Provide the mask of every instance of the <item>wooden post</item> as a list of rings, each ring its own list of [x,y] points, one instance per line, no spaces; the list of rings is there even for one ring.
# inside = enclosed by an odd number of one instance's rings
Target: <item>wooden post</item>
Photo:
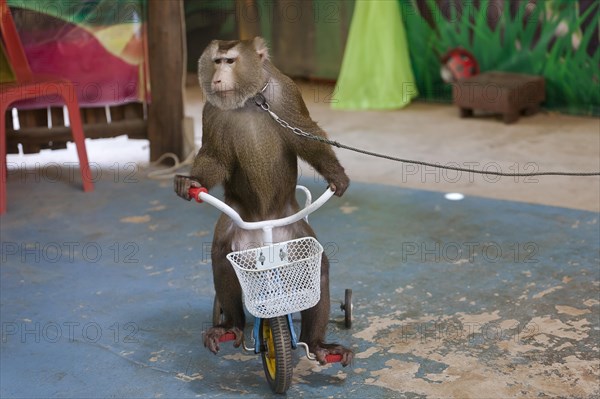
[[[272,62],[284,73],[291,76],[309,76],[314,75],[315,67],[315,53],[314,49],[315,21],[313,10],[313,1],[280,0],[273,3],[273,11],[277,17],[273,18],[272,35],[272,47],[273,51]]]
[[[245,40],[252,39],[257,36],[260,36],[260,28],[258,10],[258,6],[255,0],[236,0],[236,15],[238,24],[239,40]]]
[[[150,160],[154,161],[165,152],[172,152],[183,158],[183,136],[184,102],[183,94],[186,44],[185,39],[185,24],[183,8],[183,0],[148,0],[148,19],[147,23],[151,96],[148,119],[148,138],[150,142]]]

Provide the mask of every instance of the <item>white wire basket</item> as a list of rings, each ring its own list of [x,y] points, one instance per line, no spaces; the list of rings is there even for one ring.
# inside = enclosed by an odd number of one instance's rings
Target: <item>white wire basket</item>
[[[303,238],[251,249],[229,253],[227,257],[233,266],[242,288],[245,306],[253,316],[263,318],[271,318],[308,309],[316,305],[320,298],[320,270],[323,248],[315,238],[311,237]]]

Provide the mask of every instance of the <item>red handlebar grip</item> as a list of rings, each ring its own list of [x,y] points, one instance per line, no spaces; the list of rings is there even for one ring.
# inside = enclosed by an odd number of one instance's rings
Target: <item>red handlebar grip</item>
[[[206,193],[208,193],[208,190],[206,188],[202,187],[191,187],[188,191],[189,196],[196,200],[196,202],[200,203],[204,202],[200,199],[199,195],[201,192]]]
[[[225,342],[232,341],[236,339],[236,335],[232,332],[227,332],[219,338],[219,342]]]
[[[327,363],[332,363],[341,362],[342,360],[342,355],[340,354],[330,354],[325,357]]]

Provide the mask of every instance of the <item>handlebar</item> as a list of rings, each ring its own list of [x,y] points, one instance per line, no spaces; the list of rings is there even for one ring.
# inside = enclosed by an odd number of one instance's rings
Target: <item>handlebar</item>
[[[328,201],[333,196],[335,192],[328,187],[322,195],[313,203],[306,206],[298,212],[294,214],[284,218],[254,222],[247,222],[242,219],[238,212],[219,199],[209,194],[206,188],[202,187],[191,187],[188,192],[190,196],[200,203],[207,202],[230,217],[237,226],[246,230],[270,229],[274,227],[282,227],[296,222],[307,216],[318,209]],[[309,192],[304,186],[297,186],[297,188]]]
[[[202,187],[191,187],[188,191],[189,196],[195,200],[196,202],[200,203],[205,202],[200,198],[200,194],[203,193],[208,194],[208,190],[206,188]]]

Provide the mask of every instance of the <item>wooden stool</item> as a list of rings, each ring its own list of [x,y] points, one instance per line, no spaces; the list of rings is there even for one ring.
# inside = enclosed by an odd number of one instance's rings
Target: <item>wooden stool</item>
[[[460,114],[462,118],[472,116],[475,109],[503,114],[504,123],[509,124],[517,121],[521,113],[532,115],[540,109],[540,103],[545,100],[545,82],[543,77],[530,75],[492,71],[474,76],[457,82],[453,87],[453,101],[460,109]]]

